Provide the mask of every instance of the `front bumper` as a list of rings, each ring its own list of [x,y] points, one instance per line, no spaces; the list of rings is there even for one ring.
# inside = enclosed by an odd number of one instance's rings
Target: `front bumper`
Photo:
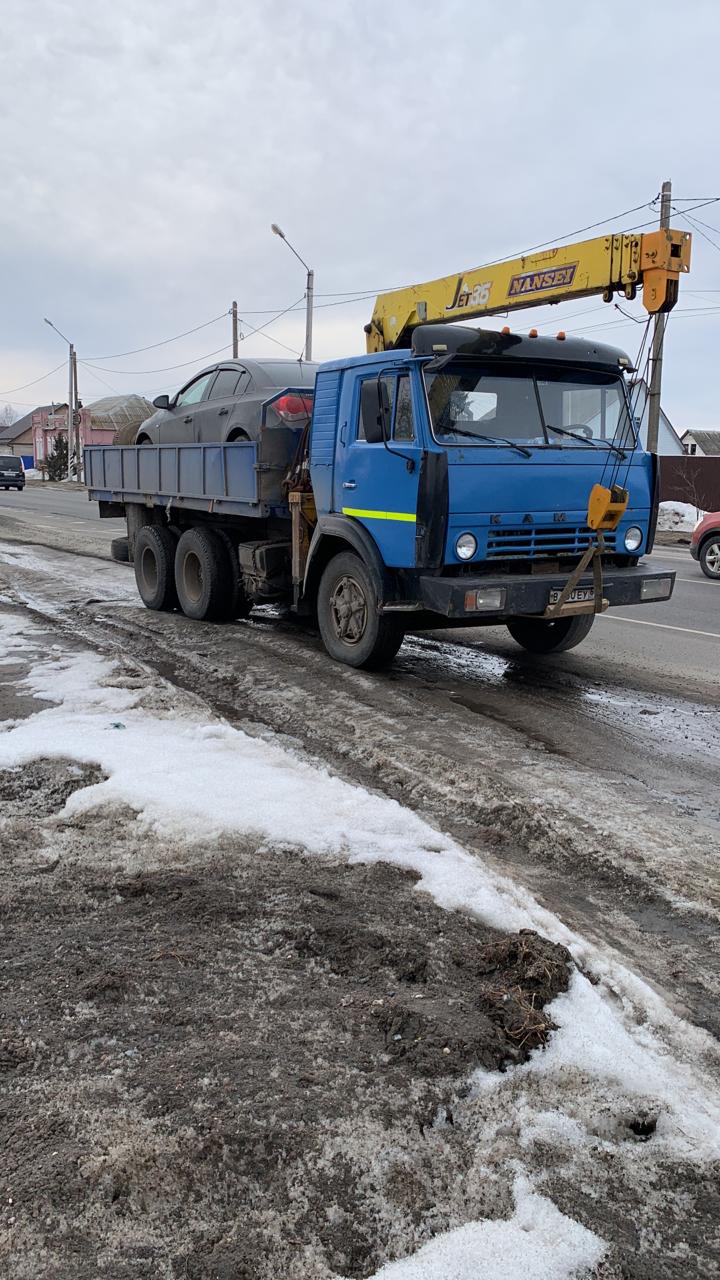
[[[480,621],[494,620],[521,615],[542,615],[549,602],[551,590],[562,590],[570,573],[563,575],[484,576],[440,577],[422,576],[419,582],[420,598],[424,608],[449,618],[465,618]],[[657,597],[646,600],[643,595],[642,583],[664,579],[671,579],[670,592],[660,599],[668,599],[674,589],[675,572],[647,573],[638,568],[607,568],[603,575],[603,595],[610,607],[660,602]],[[466,608],[466,597],[474,591],[486,592],[499,588],[506,592],[502,609],[477,611]],[[577,583],[578,588],[593,588],[593,574],[585,574]]]

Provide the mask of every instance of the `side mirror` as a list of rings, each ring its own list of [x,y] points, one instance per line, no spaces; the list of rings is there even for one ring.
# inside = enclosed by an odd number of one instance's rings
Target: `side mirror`
[[[152,402],[154,407],[158,409],[169,409],[170,405],[170,399],[167,394],[163,394],[156,397]]]
[[[370,443],[381,443],[387,440],[389,431],[390,417],[390,402],[386,383],[379,377],[375,379],[368,379],[361,384],[361,409],[362,419],[366,440]]]

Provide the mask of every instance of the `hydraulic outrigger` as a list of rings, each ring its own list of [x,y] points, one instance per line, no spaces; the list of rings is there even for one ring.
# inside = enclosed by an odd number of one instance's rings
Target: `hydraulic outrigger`
[[[378,295],[370,323],[365,328],[369,353],[410,346],[413,331],[420,325],[465,320],[597,295],[609,303],[618,292],[627,300],[633,300],[641,289],[643,305],[649,314],[668,313],[677,301],[680,275],[690,270],[691,234],[682,231],[663,229],[644,234],[612,234],[527,255]],[[628,491],[613,482],[609,487],[596,483],[589,494],[587,524],[596,535],[566,584],[558,600],[546,608],[545,617],[550,620],[580,612],[601,612],[607,605],[602,592],[603,533],[616,529],[628,505]],[[567,603],[570,595],[584,572],[592,565],[595,600],[584,604]]]

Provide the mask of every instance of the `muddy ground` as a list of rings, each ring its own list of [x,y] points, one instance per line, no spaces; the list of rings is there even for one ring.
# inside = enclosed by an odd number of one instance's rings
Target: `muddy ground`
[[[144,835],[131,810],[113,810],[64,818],[61,809],[71,792],[99,780],[97,771],[62,761],[40,761],[0,775],[2,851],[0,978],[0,1272],[16,1280],[118,1280],[142,1276],[171,1280],[329,1280],[369,1277],[384,1261],[413,1252],[433,1235],[471,1220],[511,1216],[513,1175],[519,1154],[560,1209],[610,1242],[597,1280],[658,1280],[717,1275],[720,1264],[720,1180],[711,1170],[654,1154],[656,1111],[641,1104],[619,1113],[604,1099],[579,1110],[568,1094],[569,1113],[581,1116],[591,1144],[570,1159],[548,1134],[534,1132],[526,1101],[528,1082],[518,1078],[510,1102],[473,1096],[467,1076],[476,1065],[506,1072],[554,1033],[544,1005],[567,987],[573,968],[564,949],[529,932],[502,934],[461,913],[447,913],[413,888],[413,877],[388,866],[361,867],[231,840],[191,849]]]
[[[544,1043],[553,1026],[542,1007],[569,983],[570,963],[566,950],[529,932],[506,937],[461,914],[447,914],[413,890],[413,877],[388,867],[351,867],[275,852],[271,860],[241,843],[196,852],[191,865],[130,875],[97,858],[99,844],[125,859],[138,836],[128,813],[52,823],[71,791],[98,780],[95,772],[70,764],[44,762],[0,775],[3,847],[0,1062],[0,1165],[5,1203],[4,1274],[37,1279],[143,1276],[194,1277],[367,1276],[385,1261],[455,1222],[487,1214],[489,1194],[481,1181],[460,1191],[431,1160],[433,1126],[451,1127],[465,1076],[475,1066],[504,1070]],[[370,1168],[357,1140],[368,1121],[386,1135],[384,1151]],[[504,1207],[493,1194],[493,1217]]]

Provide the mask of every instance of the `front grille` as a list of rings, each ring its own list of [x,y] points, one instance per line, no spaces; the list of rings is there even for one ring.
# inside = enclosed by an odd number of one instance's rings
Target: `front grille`
[[[488,532],[487,549],[487,558],[526,558],[538,556],[579,556],[586,550],[594,533],[586,526],[579,526],[554,524],[549,526],[527,525],[511,528],[490,528]],[[612,531],[603,534],[606,549],[610,552],[615,550],[616,534]]]

